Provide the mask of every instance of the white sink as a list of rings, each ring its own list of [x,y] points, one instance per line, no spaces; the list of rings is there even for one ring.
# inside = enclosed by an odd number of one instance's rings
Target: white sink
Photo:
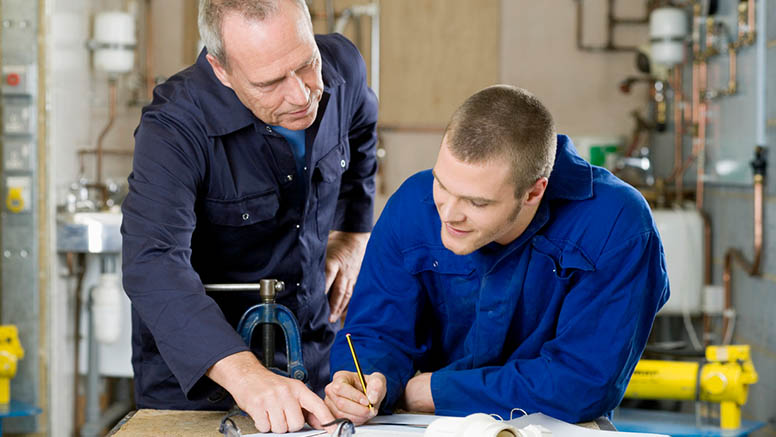
[[[57,217],[57,251],[62,252],[101,253],[119,253],[121,249],[121,239],[120,228],[123,215],[119,212],[79,212],[71,214],[62,214]]]

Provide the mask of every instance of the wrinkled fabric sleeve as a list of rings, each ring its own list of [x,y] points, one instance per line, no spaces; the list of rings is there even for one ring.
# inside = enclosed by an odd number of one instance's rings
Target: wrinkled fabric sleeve
[[[191,238],[196,224],[195,205],[198,188],[205,174],[206,160],[200,143],[206,141],[204,132],[194,132],[188,127],[157,113],[153,115],[145,115],[135,134],[136,141],[132,173],[129,178],[129,192],[122,206],[123,220],[121,229],[123,238],[123,285],[134,309],[151,332],[162,357],[173,373],[189,399],[200,398],[216,387],[204,374],[214,364],[222,358],[248,348],[226,320],[216,303],[206,295],[199,277],[191,265]]]
[[[348,136],[350,149],[350,165],[343,175],[333,229],[348,232],[370,232],[373,224],[373,207],[375,192],[375,177],[377,170],[376,146],[377,138],[378,103],[375,94],[367,85],[365,64],[357,48],[343,36],[347,46],[347,61],[355,71],[352,78],[348,80],[349,92],[353,93],[353,108]]]
[[[510,357],[504,365],[465,370],[440,370],[432,374],[431,387],[437,415],[465,415],[478,411],[509,415],[511,408],[520,408],[528,412],[542,412],[556,418],[573,423],[595,419],[616,407],[622,398],[631,374],[645,346],[655,315],[668,297],[668,284],[662,247],[657,232],[649,231],[604,252],[596,263],[596,272],[585,272],[567,294],[558,318],[555,338],[545,344],[537,357],[529,359]]]
[[[379,372],[386,376],[387,383],[387,393],[380,410],[387,412],[392,409],[401,395],[407,382],[415,372],[414,362],[428,350],[423,335],[416,335],[415,322],[427,306],[426,296],[419,282],[404,267],[395,230],[400,227],[398,206],[394,195],[388,202],[370,237],[362,267],[348,311],[345,327],[337,334],[330,357],[332,375],[340,370],[356,371],[345,335],[350,332],[362,370],[366,374]]]

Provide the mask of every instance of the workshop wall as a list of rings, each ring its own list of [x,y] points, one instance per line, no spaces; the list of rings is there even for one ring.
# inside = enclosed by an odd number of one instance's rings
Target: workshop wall
[[[91,181],[96,177],[96,162],[93,155],[86,155],[79,160],[78,150],[94,149],[99,135],[108,122],[108,96],[107,75],[93,70],[91,55],[85,44],[90,38],[94,13],[118,9],[126,11],[131,4],[138,8],[142,17],[144,2],[117,0],[50,0],[47,43],[49,56],[47,94],[49,105],[47,119],[49,128],[48,141],[52,174],[49,179],[50,221],[54,223],[57,205],[62,203],[70,185],[82,176]],[[50,362],[55,364],[48,369],[50,410],[44,412],[51,435],[69,435],[73,426],[74,324],[76,278],[68,273],[64,257],[57,255],[53,240],[50,247],[53,265],[49,305]],[[167,0],[151,2],[154,45],[152,52],[153,76],[168,77],[194,61],[195,46],[186,47],[184,27],[186,4],[196,5],[196,0]],[[147,101],[143,87],[142,67],[146,48],[144,23],[141,18],[137,22],[138,47],[135,71],[119,78],[116,120],[104,140],[104,149],[132,151],[134,145],[133,132],[139,121],[140,111]],[[104,178],[124,185],[131,168],[131,160],[128,156],[106,155],[104,159]],[[96,283],[99,270],[99,260],[90,254],[87,258],[87,273],[82,285],[83,296]],[[123,304],[125,329],[129,329],[127,300]],[[85,342],[81,344],[81,368],[85,370]],[[86,335],[85,320],[81,325],[81,336]],[[119,355],[129,358],[128,350]],[[84,301],[82,312],[87,309]]]
[[[576,30],[577,1],[560,2],[552,8],[541,2],[526,0],[502,0],[501,81],[530,90],[545,104],[553,115],[559,131],[575,138],[583,136],[625,136],[630,134],[634,126],[632,111],[641,109],[647,96],[647,85],[636,85],[630,94],[621,93],[618,84],[627,77],[637,75],[634,52],[585,52],[577,49]],[[606,0],[584,0],[582,42],[587,45],[600,46],[606,42]],[[620,46],[636,46],[648,42],[646,25],[618,25],[614,32],[614,43]],[[644,1],[616,1],[614,15],[619,18],[644,18],[646,13]]]
[[[725,252],[731,248],[739,248],[750,261],[753,256],[753,199],[751,162],[755,143],[755,101],[757,93],[755,82],[755,46],[741,48],[738,57],[738,91],[736,95],[712,101],[709,112],[709,133],[705,163],[706,175],[704,209],[711,216],[713,256],[713,283],[721,286]],[[764,36],[758,31],[756,38],[765,37],[768,42],[766,50],[767,67],[766,80],[766,115],[769,121],[766,130],[769,163],[766,178],[764,209],[764,237],[761,276],[751,277],[736,265],[732,274],[733,305],[736,312],[736,320],[733,344],[751,344],[752,359],[760,377],[758,383],[750,387],[748,402],[743,410],[743,418],[766,422],[768,426],[752,435],[759,436],[776,436],[776,319],[773,315],[776,308],[776,231],[776,167],[776,133],[774,127],[776,116],[776,83],[773,79],[776,68],[776,25],[776,1],[757,2],[766,5],[767,31]],[[666,133],[653,136],[654,164],[659,176],[666,177],[673,165],[673,124]],[[717,56],[709,60],[709,89],[726,87],[728,62],[726,56]],[[722,1],[716,18],[736,28],[736,1]],[[735,181],[728,180],[719,171],[722,160],[735,161],[740,175]],[[684,179],[691,186],[695,186],[696,166],[691,166]],[[691,150],[689,135],[685,140],[685,157]],[[685,92],[689,91],[689,71],[685,71]]]

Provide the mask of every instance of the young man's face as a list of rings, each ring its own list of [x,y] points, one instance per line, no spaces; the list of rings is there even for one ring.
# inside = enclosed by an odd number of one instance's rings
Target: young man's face
[[[314,122],[323,90],[321,71],[321,58],[307,17],[303,10],[291,1],[280,1],[278,10],[262,21],[248,20],[236,13],[228,13],[222,20],[223,43],[229,66],[228,71],[213,57],[208,54],[208,59],[220,81],[235,92],[242,103],[251,110],[256,117],[268,124],[277,125],[293,130],[305,129]]]
[[[515,240],[525,229],[535,213],[534,203],[529,201],[528,208],[523,208],[529,193],[519,199],[515,197],[515,187],[511,173],[511,166],[507,159],[497,159],[490,162],[473,164],[460,161],[451,154],[445,136],[434,169],[433,197],[441,220],[441,238],[445,247],[458,255],[468,254],[494,241],[500,244],[505,245]]]

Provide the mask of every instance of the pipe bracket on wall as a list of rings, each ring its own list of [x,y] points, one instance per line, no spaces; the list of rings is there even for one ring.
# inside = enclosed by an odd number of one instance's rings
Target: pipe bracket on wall
[[[625,46],[617,45],[614,41],[615,27],[623,25],[648,25],[648,15],[641,18],[624,18],[616,17],[614,13],[614,6],[615,0],[607,0],[607,18],[606,41],[604,45],[596,46],[585,44],[583,40],[584,30],[584,9],[583,4],[584,0],[575,0],[577,4],[576,15],[576,38],[577,48],[582,51],[593,52],[637,52],[637,47],[633,46]],[[648,1],[647,10],[653,9],[652,1]]]

